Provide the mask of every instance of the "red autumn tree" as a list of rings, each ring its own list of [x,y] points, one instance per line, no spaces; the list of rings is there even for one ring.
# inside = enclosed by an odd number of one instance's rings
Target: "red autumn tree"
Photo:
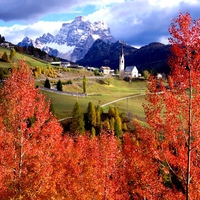
[[[171,44],[171,54],[169,58],[169,64],[171,68],[171,74],[168,81],[171,90],[167,90],[162,82],[155,79],[151,78],[149,86],[149,92],[147,95],[147,99],[150,103],[144,106],[147,120],[149,126],[145,128],[138,128],[138,133],[152,142],[147,143],[151,153],[157,163],[164,172],[164,175],[168,175],[171,181],[171,186],[170,186],[173,196],[170,192],[166,199],[188,199],[186,200],[200,199],[200,149],[199,145],[200,141],[200,125],[199,127],[200,113],[199,105],[200,99],[200,86],[199,82],[200,70],[200,39],[199,35],[200,29],[200,20],[193,21],[189,13],[180,13],[177,19],[173,19],[169,30],[171,37],[169,40]]]
[[[33,76],[30,70],[26,65],[24,59],[20,63],[19,68],[13,68],[9,78],[5,82],[4,86],[0,91],[0,125],[1,129],[0,134],[0,183],[1,181],[0,193],[1,199],[46,199],[56,195],[56,186],[55,182],[56,178],[56,171],[54,165],[59,157],[57,153],[59,149],[59,142],[61,138],[62,129],[55,117],[54,117],[50,111],[50,105],[43,94],[39,90],[35,88]]]
[[[112,132],[110,135],[109,133],[104,131],[101,135],[90,138],[89,135],[79,136],[73,140],[66,136],[64,140],[64,145],[66,150],[63,150],[63,163],[65,171],[63,174],[64,188],[60,188],[63,194],[66,199],[75,199],[79,200],[90,199],[116,199],[114,200],[128,199],[128,195],[122,167],[122,158],[118,144],[118,141]]]
[[[132,134],[128,133],[124,135],[122,148],[124,164],[124,169],[129,192],[131,199],[156,199],[154,200],[161,199],[169,199],[165,197],[168,197],[171,192],[172,191],[164,186],[164,180],[161,172],[160,164],[156,161],[154,156],[151,151],[151,145],[152,141],[149,139],[150,135],[148,132],[140,132],[140,134]]]

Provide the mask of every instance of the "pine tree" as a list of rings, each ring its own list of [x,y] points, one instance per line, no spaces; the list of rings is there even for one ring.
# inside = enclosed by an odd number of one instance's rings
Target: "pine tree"
[[[45,80],[44,87],[49,88],[51,88],[50,82],[48,78]]]
[[[57,85],[57,90],[59,91],[63,91],[62,84],[61,80],[58,80]]]
[[[83,78],[83,93],[86,93],[86,86],[87,80],[85,75]]]
[[[96,108],[96,133],[98,136],[101,132],[102,123],[101,118],[102,112],[102,108],[98,105]]]
[[[72,122],[70,126],[70,131],[72,135],[75,134],[84,134],[85,129],[84,116],[80,106],[77,100],[76,102],[73,109],[72,114]]]
[[[87,129],[91,130],[93,126],[95,129],[96,125],[96,110],[94,104],[95,103],[90,102],[88,103],[87,112],[87,123],[86,121],[87,125]]]
[[[0,43],[4,43],[5,41],[5,37],[3,35],[2,37],[0,33]]]

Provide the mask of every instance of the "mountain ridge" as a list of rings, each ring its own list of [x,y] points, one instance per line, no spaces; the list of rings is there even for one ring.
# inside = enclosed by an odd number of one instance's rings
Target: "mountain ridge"
[[[105,23],[101,22],[96,22],[92,23],[82,16],[78,16],[71,22],[63,23],[57,35],[53,35],[49,33],[45,33],[41,36],[33,40],[27,36],[17,45],[25,47],[30,49],[30,46],[40,49],[50,55],[64,59],[69,61],[76,62],[81,65],[86,66],[95,66],[93,67],[109,66],[113,69],[118,69],[119,63],[119,58],[123,45],[125,60],[125,66],[136,65],[140,72],[146,69],[149,70],[154,70],[167,73],[169,72],[169,67],[167,63],[168,56],[170,52],[170,46],[157,42],[153,42],[140,48],[136,48],[122,41],[117,41],[111,34],[109,27]]]
[[[92,45],[97,39],[101,39],[107,43],[110,43],[115,41],[114,37],[110,34],[110,29],[105,23],[100,21],[91,23],[85,18],[81,16],[77,16],[75,20],[69,23],[63,23],[58,33],[54,37],[51,33],[46,33],[39,37],[34,40],[26,36],[22,41],[17,44],[22,47],[25,46],[32,46],[40,49],[51,55],[66,59],[74,62],[83,58],[89,49]]]
[[[102,66],[108,66],[115,70],[119,68],[119,58],[123,49],[125,60],[125,66],[131,66],[136,65],[140,72],[144,70],[152,71],[152,70],[156,71],[160,73],[169,73],[170,69],[167,63],[168,57],[170,54],[170,45],[166,45],[158,42],[153,42],[138,49],[122,41],[118,41],[114,43],[110,44],[106,44],[106,43],[100,40],[96,40],[83,59],[77,61],[78,64],[85,66],[95,66],[100,68]]]

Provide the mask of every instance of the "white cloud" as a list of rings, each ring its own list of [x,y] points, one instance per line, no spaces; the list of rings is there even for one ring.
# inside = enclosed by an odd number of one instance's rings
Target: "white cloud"
[[[32,31],[40,33],[39,32],[41,33],[39,34],[46,33],[50,33],[54,35],[54,34],[58,33],[58,32],[61,27],[63,22],[59,21],[54,22],[48,21],[38,21],[37,23],[31,24],[27,26],[27,28],[28,32]]]
[[[26,35],[34,39],[44,33],[51,33],[54,35],[59,32],[60,29],[63,22],[47,22],[41,21],[33,23],[33,20],[37,21],[42,16],[53,13],[65,13],[69,15],[74,12],[74,14],[85,15],[84,10],[85,6],[92,5],[93,10],[86,16],[88,20],[92,22],[97,21],[104,21],[111,28],[111,33],[116,39],[123,40],[128,43],[134,45],[143,45],[151,42],[158,41],[166,43],[168,35],[168,28],[172,18],[177,17],[178,12],[188,10],[196,20],[199,16],[200,0],[83,0],[60,0],[58,5],[55,0],[42,0],[40,5],[36,0],[30,0],[31,4],[30,5],[23,0],[12,0],[7,1],[0,1],[0,19],[7,20],[24,20],[22,21],[28,25],[14,25],[10,27],[0,27],[0,34],[5,36],[7,40],[16,43],[20,42]],[[20,10],[20,12],[14,12],[12,11]],[[32,23],[28,22],[31,18]],[[3,10],[2,8],[7,8]],[[80,13],[76,12],[80,11]]]
[[[50,33],[54,35],[59,32],[59,30],[61,27],[63,22],[57,22],[43,21],[39,21],[37,22],[32,24],[24,25],[14,25],[10,27],[4,27],[6,26],[0,27],[0,31],[1,35],[5,36],[5,39],[15,44],[22,41],[22,39],[26,36],[30,37],[31,39],[35,39],[39,36],[43,35],[45,33]]]
[[[109,21],[110,18],[112,18],[112,16],[110,12],[110,9],[108,8],[102,8],[104,9],[100,9],[95,12],[92,13],[86,16],[89,21],[93,22],[101,20],[106,22]]]
[[[169,40],[167,39],[170,37],[166,36],[161,36],[158,41],[159,42],[165,44],[169,44]]]
[[[194,4],[198,3],[198,0],[148,0],[150,5],[151,5],[163,8],[170,7],[172,7],[180,5],[181,3]]]

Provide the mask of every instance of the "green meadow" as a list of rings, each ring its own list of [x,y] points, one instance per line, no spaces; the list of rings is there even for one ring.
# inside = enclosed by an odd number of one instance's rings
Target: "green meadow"
[[[145,103],[145,94],[147,82],[143,80],[136,80],[131,82],[127,82],[121,79],[114,77],[108,77],[104,78],[100,76],[95,77],[92,72],[88,72],[87,70],[73,69],[62,70],[55,67],[55,70],[58,76],[53,78],[49,78],[53,87],[56,87],[56,82],[61,79],[63,86],[63,91],[79,93],[83,93],[83,76],[85,75],[87,79],[86,89],[87,97],[71,96],[58,94],[46,91],[42,91],[52,103],[56,116],[60,119],[66,118],[71,116],[72,110],[76,101],[78,101],[83,111],[85,113],[89,102],[93,102],[96,106],[98,105],[102,106],[104,112],[108,111],[109,107],[117,107],[121,113],[127,116],[133,117],[144,118],[144,114],[142,104]],[[26,63],[32,68],[38,67],[47,68],[51,64],[41,60],[28,55],[16,52],[16,54],[13,60],[9,62],[0,62],[0,68],[11,68],[18,65],[18,64],[21,59],[25,59]],[[46,76],[41,76],[41,79],[36,79],[36,85],[43,86]],[[0,47],[0,58],[5,51],[10,56],[10,49]],[[66,84],[70,79],[73,84]]]
[[[31,67],[37,67],[35,66],[45,67],[49,65],[48,63],[40,59],[34,58],[33,56],[29,56],[29,55],[16,52],[16,54],[12,62],[6,63],[8,62],[0,62],[0,67],[5,68],[10,68],[17,65],[18,61],[22,59],[25,59],[26,63]],[[0,57],[2,56],[4,52],[7,52],[8,55],[10,55],[10,49],[6,48],[0,47]]]
[[[109,107],[117,107],[121,113],[130,115],[134,117],[144,118],[144,114],[142,105],[145,101],[146,81],[139,81],[139,80],[131,82],[127,82],[123,80],[116,78],[110,77],[110,84],[108,85],[100,83],[98,79],[89,79],[87,82],[87,97],[72,96],[57,94],[51,92],[43,91],[51,102],[53,106],[56,116],[61,119],[61,118],[70,117],[72,112],[73,107],[76,101],[78,101],[84,113],[85,112],[90,101],[97,105],[102,106],[104,112],[108,111]],[[79,92],[81,93],[83,89],[81,84],[82,80],[80,79],[78,80],[72,80],[72,84],[65,85],[65,81],[62,81],[64,85],[63,88],[64,91],[73,92]]]

